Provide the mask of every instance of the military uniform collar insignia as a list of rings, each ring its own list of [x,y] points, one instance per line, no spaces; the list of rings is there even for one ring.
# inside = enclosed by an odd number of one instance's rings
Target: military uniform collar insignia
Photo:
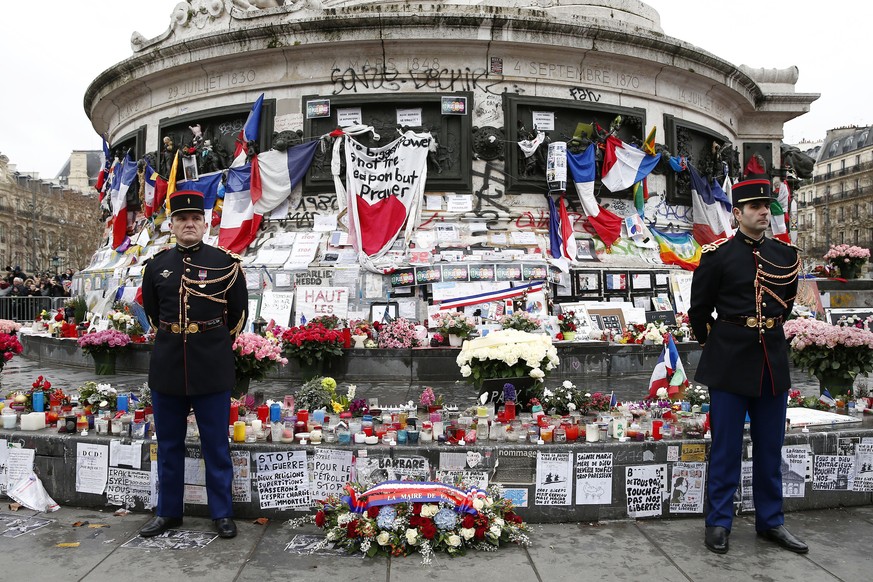
[[[177,242],[176,248],[179,252],[186,253],[191,253],[199,251],[202,248],[203,244],[202,242],[199,242],[189,247],[186,247],[178,243]]]
[[[762,235],[760,239],[756,239],[752,238],[741,231],[737,230],[736,236],[746,244],[754,248],[761,246],[766,240],[766,235]]]

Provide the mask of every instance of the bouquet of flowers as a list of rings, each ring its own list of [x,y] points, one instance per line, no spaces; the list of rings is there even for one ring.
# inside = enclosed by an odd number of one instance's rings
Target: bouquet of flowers
[[[13,335],[21,329],[21,324],[17,322],[10,320],[4,319],[0,319],[0,333],[8,334]]]
[[[600,412],[604,412],[609,411],[612,407],[612,399],[611,394],[607,394],[600,392],[596,392],[592,394],[587,393],[584,395],[587,400],[587,409],[579,410],[584,413],[589,411]]]
[[[10,361],[14,357],[21,354],[23,350],[23,347],[15,333],[11,333],[4,331],[0,331],[0,372],[4,368],[6,363]],[[6,329],[10,329],[8,326]]]
[[[524,311],[517,311],[510,315],[505,315],[498,321],[504,329],[513,329],[525,332],[532,332],[542,328],[542,321],[539,319]]]
[[[483,380],[494,378],[513,378],[529,376],[541,382],[549,372],[559,364],[556,348],[547,334],[532,334],[515,330],[499,330],[465,343],[456,359],[462,376],[470,379],[477,388],[481,388]]]
[[[117,405],[117,390],[110,385],[105,383],[99,384],[89,380],[77,389],[79,396],[79,402],[85,405],[90,405],[92,409],[101,408],[115,409]]]
[[[316,377],[306,382],[295,395],[295,406],[300,410],[316,410],[322,408],[327,408],[336,397],[336,381],[330,377]]]
[[[241,333],[233,343],[233,348],[235,360],[235,372],[237,380],[247,378],[257,380],[263,380],[268,372],[279,365],[283,366],[287,364],[288,360],[282,356],[282,349],[278,340],[264,337],[254,333]]]
[[[336,396],[332,399],[330,404],[332,409],[335,414],[338,414],[349,409],[350,405],[354,400],[356,393],[356,384],[349,384],[347,388],[347,394],[344,396]]]
[[[800,318],[786,321],[783,327],[786,337],[790,339],[791,357],[794,364],[821,379],[825,375],[840,375],[853,379],[859,374],[867,374],[873,371],[873,332],[850,325],[835,325],[809,318]]]
[[[621,336],[617,341],[621,344],[641,344],[644,342],[644,338],[646,327],[644,324],[628,324]]]
[[[33,411],[33,394],[36,392],[43,392],[45,409],[48,410],[49,405],[52,398],[56,399],[62,403],[66,403],[68,398],[61,388],[52,388],[52,384],[40,374],[28,390],[24,392],[18,391],[11,392],[7,394],[7,398],[12,399],[18,404],[23,404],[26,411]]]
[[[859,270],[870,259],[870,250],[856,246],[851,246],[846,244],[836,245],[832,245],[827,253],[823,257],[830,265],[839,269],[842,277],[847,278],[852,278],[856,277]]]
[[[800,407],[828,411],[830,410],[830,406],[814,396],[803,397],[800,390],[793,389],[789,391],[788,402],[788,407],[791,408]]]
[[[379,348],[407,348],[416,347],[420,344],[416,336],[415,323],[403,318],[398,318],[388,323],[382,324],[379,329],[378,344]]]
[[[345,340],[341,331],[327,327],[315,320],[304,325],[290,328],[281,332],[280,336],[283,343],[283,349],[286,356],[296,358],[301,365],[312,365],[319,361],[326,360],[333,356],[341,356]]]
[[[421,552],[424,564],[429,564],[435,552],[444,551],[453,556],[465,554],[468,549],[493,550],[510,542],[525,545],[529,543],[526,523],[514,512],[511,501],[500,497],[495,488],[486,495],[482,492],[468,493],[472,498],[470,513],[463,512],[451,502],[432,503],[408,502],[365,508],[362,513],[353,512],[350,506],[352,496],[337,497],[333,496],[319,502],[324,507],[315,514],[314,523],[326,531],[325,546],[329,544],[372,557],[381,554],[395,556],[407,555],[416,551]],[[450,488],[440,483],[423,483],[437,488]],[[452,487],[453,492],[463,493],[459,489]]]
[[[337,329],[341,329],[345,327],[345,321],[335,315],[326,315],[312,318],[308,323],[320,324],[327,329],[333,330]]]
[[[120,348],[126,347],[130,342],[130,338],[127,334],[117,330],[109,329],[86,334],[81,337],[77,340],[78,345],[85,354],[105,353]]]
[[[143,336],[144,330],[137,317],[132,314],[130,306],[123,302],[118,302],[113,309],[108,315],[108,319],[113,329],[126,333],[132,336]]]
[[[366,320],[352,320],[349,322],[349,326],[352,336],[359,336],[364,335],[369,339],[373,339],[375,331],[371,323]]]
[[[574,311],[568,311],[557,316],[559,328],[561,337],[558,339],[563,339],[563,333],[570,332],[576,333],[579,322]]]
[[[685,390],[684,399],[689,402],[693,406],[698,406],[709,403],[709,394],[707,389],[699,385],[694,385],[692,389],[691,385]]]
[[[579,403],[584,397],[581,391],[569,380],[565,380],[562,385],[552,390],[546,388],[543,392],[543,409],[550,413],[561,415],[565,415],[579,409]]]
[[[436,396],[431,386],[427,386],[420,396],[419,402],[422,407],[428,409],[432,407],[441,407],[444,403],[444,398],[442,395]]]
[[[461,312],[451,311],[444,311],[439,313],[434,317],[436,326],[439,332],[445,335],[455,335],[462,338],[468,337],[475,328],[473,320]]]

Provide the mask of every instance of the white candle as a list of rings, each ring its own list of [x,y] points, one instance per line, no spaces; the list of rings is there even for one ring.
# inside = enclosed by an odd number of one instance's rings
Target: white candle
[[[261,431],[262,429],[262,421],[259,419],[254,419],[251,423],[252,430],[256,433]]]
[[[599,426],[595,423],[586,423],[586,442],[599,442]]]

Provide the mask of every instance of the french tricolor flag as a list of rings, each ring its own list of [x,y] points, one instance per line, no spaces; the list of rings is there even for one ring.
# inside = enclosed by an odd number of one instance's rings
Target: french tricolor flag
[[[651,155],[622,141],[613,135],[607,137],[602,170],[602,184],[612,192],[616,192],[627,189],[644,179],[655,167],[660,159],[660,154]]]
[[[684,368],[673,338],[672,334],[668,334],[661,353],[650,380],[649,398],[656,398],[658,389],[663,388],[667,389],[669,397],[679,393],[680,387],[687,387],[688,383]]]
[[[252,161],[252,172],[251,176],[252,190],[252,199],[255,205],[254,212],[263,215],[276,208],[290,196],[291,192],[303,179],[313,160],[319,141],[315,140],[307,143],[291,147],[285,151],[271,150],[258,154]]]
[[[254,239],[261,221],[262,216],[254,214],[254,205],[252,200],[251,183],[252,166],[250,163],[239,167],[228,169],[226,187],[219,233],[218,245],[235,253],[241,253]]]
[[[690,163],[688,169],[691,179],[693,218],[693,237],[701,245],[707,244],[730,235],[732,231],[730,223],[731,203],[722,189],[715,183],[710,186]]]
[[[550,256],[559,260],[564,259],[570,262],[575,262],[577,247],[572,223],[568,214],[563,193],[559,200],[559,208],[556,208],[555,202],[550,195],[547,195],[550,215],[549,227],[550,243]]]
[[[591,144],[582,154],[574,154],[568,151],[567,157],[569,169],[575,183],[578,195],[589,222],[606,246],[610,247],[620,237],[621,227],[623,220],[616,215],[600,206],[594,196],[594,185],[596,173],[595,166],[595,147]]]
[[[264,94],[262,93],[255,102],[252,107],[244,124],[243,129],[239,132],[234,153],[234,160],[231,166],[233,167],[242,165],[245,161],[245,156],[248,151],[248,141],[258,140],[261,116],[261,112],[263,104]]]
[[[114,218],[113,221],[113,238],[112,247],[117,248],[123,243],[127,233],[127,220],[126,197],[130,186],[137,177],[137,163],[132,159],[128,153],[125,157],[118,172],[118,177],[111,192],[111,205]]]

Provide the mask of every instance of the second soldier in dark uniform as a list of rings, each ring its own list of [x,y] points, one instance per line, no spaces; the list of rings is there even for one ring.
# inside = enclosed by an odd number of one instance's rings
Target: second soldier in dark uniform
[[[228,440],[230,393],[235,380],[233,341],[246,321],[247,295],[245,280],[238,257],[202,242],[208,226],[205,220],[203,195],[198,192],[178,191],[170,199],[170,225],[177,242],[175,247],[160,252],[146,264],[142,286],[143,306],[156,332],[148,379],[152,393],[158,448],[159,489],[156,516],[141,529],[140,536],[155,536],[182,523],[184,483],[185,441],[188,415],[193,408],[197,422],[206,472],[206,486],[210,513],[220,537],[234,537],[237,530],[232,518],[231,492],[232,468]]]
[[[788,391],[790,387],[788,347],[781,325],[791,312],[796,293],[799,262],[797,250],[790,245],[765,236],[770,216],[770,181],[753,179],[736,184],[733,189],[733,215],[740,227],[734,237],[705,246],[699,266],[693,276],[689,314],[690,322],[697,339],[704,348],[694,379],[708,386],[711,400],[710,418],[712,437],[709,470],[705,544],[712,552],[726,553],[732,524],[734,495],[740,482],[744,423],[748,411],[753,449],[753,494],[758,535],[792,551],[803,553],[809,548],[784,528],[781,466]]]

